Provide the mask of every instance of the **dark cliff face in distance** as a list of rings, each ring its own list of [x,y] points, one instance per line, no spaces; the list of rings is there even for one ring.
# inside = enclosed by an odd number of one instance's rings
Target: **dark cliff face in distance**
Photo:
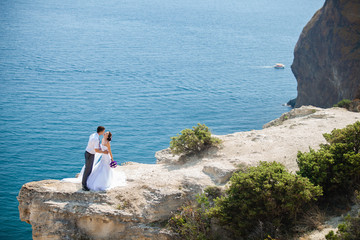
[[[296,45],[294,53],[294,60],[291,68],[298,82],[298,94],[295,107],[303,105],[312,105],[322,107],[330,107],[343,99],[353,99],[360,98],[360,0],[326,0],[323,7],[315,13],[312,18],[304,28]]]

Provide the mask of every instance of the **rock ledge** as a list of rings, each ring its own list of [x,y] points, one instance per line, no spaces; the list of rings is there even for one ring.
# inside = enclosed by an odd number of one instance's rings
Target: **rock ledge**
[[[250,166],[255,166],[260,161],[277,161],[282,163],[291,171],[297,170],[296,155],[298,150],[307,151],[310,147],[317,149],[319,144],[325,142],[322,134],[336,128],[342,128],[359,120],[360,114],[340,108],[323,109],[310,106],[305,106],[284,115],[262,130],[255,130],[219,136],[224,142],[221,148],[211,148],[200,154],[184,158],[180,161],[178,156],[174,156],[167,150],[162,150],[156,153],[157,164],[143,164],[132,162],[124,166],[120,166],[115,169],[124,171],[127,176],[127,186],[119,187],[103,192],[85,192],[81,190],[81,184],[61,182],[57,180],[46,180],[26,183],[22,187],[17,198],[19,202],[20,219],[32,225],[34,239],[173,239],[172,233],[163,228],[163,224],[175,210],[187,200],[194,200],[197,193],[201,193],[206,186],[213,185],[224,187],[226,183],[239,164]]]

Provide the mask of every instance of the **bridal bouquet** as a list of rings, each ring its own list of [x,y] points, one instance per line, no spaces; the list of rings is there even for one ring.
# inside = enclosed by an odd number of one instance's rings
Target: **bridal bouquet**
[[[112,168],[116,168],[117,164],[117,162],[116,161],[112,161],[110,164],[111,169]]]

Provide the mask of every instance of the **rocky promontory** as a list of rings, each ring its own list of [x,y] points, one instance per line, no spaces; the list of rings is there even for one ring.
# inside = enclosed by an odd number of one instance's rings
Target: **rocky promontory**
[[[33,239],[173,239],[173,234],[164,228],[164,224],[170,216],[171,212],[175,210],[187,200],[194,200],[196,194],[201,193],[206,186],[213,185],[224,187],[232,174],[239,165],[251,166],[256,165],[261,161],[277,161],[282,163],[291,171],[297,170],[296,155],[298,150],[307,151],[310,147],[317,149],[319,144],[325,142],[322,134],[336,128],[342,128],[360,119],[360,114],[341,108],[322,109],[310,106],[303,106],[283,115],[278,119],[264,125],[264,129],[241,132],[218,136],[224,141],[220,148],[211,148],[199,154],[183,157],[173,156],[167,148],[156,153],[157,164],[142,164],[133,162],[116,168],[117,171],[124,171],[127,177],[127,185],[102,192],[86,192],[81,190],[81,184],[62,182],[54,179],[26,183],[22,187],[17,198],[19,202],[20,219],[32,225],[33,233]],[[337,226],[328,226],[328,230],[332,229]]]
[[[360,98],[360,0],[326,0],[322,8],[318,10],[304,28],[295,47],[294,54],[294,59],[291,67],[298,83],[298,94],[295,107],[306,105],[312,105],[320,107],[330,107],[343,99],[349,99],[351,100]]]

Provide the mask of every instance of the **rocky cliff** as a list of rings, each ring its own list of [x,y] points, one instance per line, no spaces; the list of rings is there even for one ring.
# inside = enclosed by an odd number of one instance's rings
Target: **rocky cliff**
[[[185,157],[172,156],[169,149],[162,150],[156,153],[157,164],[142,164],[133,162],[115,169],[124,171],[127,176],[127,186],[118,187],[109,191],[97,192],[82,192],[80,184],[63,182],[56,180],[47,180],[25,183],[18,194],[20,219],[32,225],[33,233],[33,239],[167,239],[173,239],[173,235],[163,228],[164,224],[174,210],[187,200],[194,200],[194,196],[209,185],[225,186],[232,173],[238,165],[256,165],[260,160],[282,162],[291,171],[297,170],[296,155],[298,150],[307,151],[309,146],[317,149],[319,144],[325,142],[322,133],[329,132],[334,128],[342,128],[360,119],[360,114],[348,111],[342,108],[323,109],[309,106],[293,110],[268,124],[264,125],[264,129],[235,133],[218,137],[224,140],[222,147],[209,149],[201,154]],[[335,226],[330,226],[322,231],[333,229]]]
[[[298,94],[296,103],[296,107],[309,104],[321,107],[330,107],[334,104],[343,99],[353,99],[360,98],[360,0],[326,0],[324,6],[319,10],[315,14],[304,28],[296,45],[294,53],[294,60],[291,67],[298,83]]]

